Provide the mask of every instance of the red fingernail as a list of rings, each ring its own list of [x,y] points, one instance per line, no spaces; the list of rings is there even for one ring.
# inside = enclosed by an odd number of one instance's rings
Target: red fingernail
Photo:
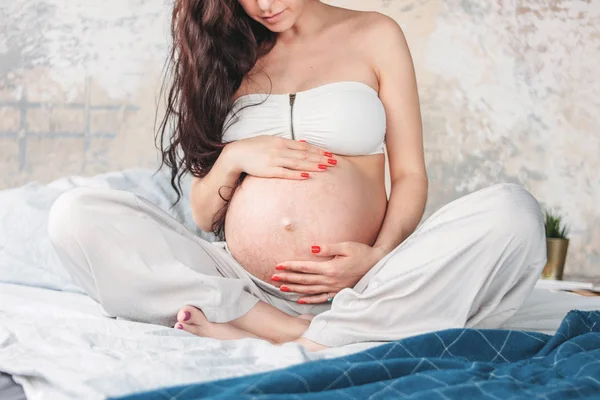
[[[289,288],[285,286],[281,286],[280,289],[281,291],[286,292],[290,292],[290,289]]]
[[[176,328],[182,330],[183,328],[184,327],[180,324],[177,324]]]
[[[298,304],[305,304],[307,303],[303,300],[298,300]]]
[[[320,246],[312,246],[311,249],[312,253],[319,253],[321,250]]]
[[[327,165],[321,164],[318,165],[319,168],[324,170],[327,169]]]
[[[306,142],[306,140],[299,140],[299,142]]]
[[[188,321],[191,317],[191,313],[189,311],[185,311],[184,314],[184,321]]]
[[[271,280],[275,281],[279,281],[282,279],[278,276],[272,276]]]
[[[327,157],[333,157],[333,154],[330,152],[326,152],[323,154]]]
[[[330,158],[329,160],[328,158],[328,163],[332,165],[336,165],[337,164],[337,160]]]
[[[306,178],[310,177],[309,176],[309,174],[307,173],[301,173],[301,177]]]
[[[283,266],[276,266],[276,270],[283,270],[286,268]]]

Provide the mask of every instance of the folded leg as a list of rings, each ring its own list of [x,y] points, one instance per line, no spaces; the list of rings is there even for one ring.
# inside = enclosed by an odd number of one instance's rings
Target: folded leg
[[[109,315],[136,321],[172,325],[176,322],[176,314],[185,304],[200,308],[211,322],[226,322],[239,318],[256,305],[262,295],[260,290],[227,251],[196,236],[164,211],[145,199],[132,193],[118,190],[89,188],[75,188],[61,195],[51,207],[48,230],[50,238],[64,266],[88,294],[102,305]]]
[[[316,316],[303,337],[324,346],[336,346],[365,341],[389,341],[443,329],[468,327],[497,328],[515,312],[531,291],[546,261],[546,249],[542,213],[536,199],[522,187],[512,184],[500,184],[469,194],[446,205],[431,216],[406,240],[378,263],[354,288],[341,291],[334,299],[331,310]]]

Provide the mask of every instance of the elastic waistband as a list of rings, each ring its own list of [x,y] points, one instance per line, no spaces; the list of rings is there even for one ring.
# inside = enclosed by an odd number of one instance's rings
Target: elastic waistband
[[[305,304],[301,305],[297,303],[298,300],[302,295],[295,293],[282,292],[279,288],[264,281],[252,275],[237,262],[232,255],[225,241],[217,241],[210,243],[226,250],[231,257],[255,284],[260,290],[272,296],[289,302],[287,307],[289,310],[293,310],[298,314],[315,314],[315,315],[328,310],[331,308],[331,304],[327,303],[317,304]],[[279,306],[275,306],[286,312],[290,313]]]
[[[292,302],[296,302],[300,297],[300,295],[292,293],[282,292],[279,288],[264,281],[258,278],[251,274],[240,265],[240,266],[255,284],[263,291],[273,296]],[[227,245],[226,241],[216,241],[210,243],[214,245],[224,249],[233,259],[233,257]]]
[[[215,242],[210,242],[210,244],[215,245],[224,249],[231,255],[231,252],[230,252],[228,247],[226,241],[213,241]]]

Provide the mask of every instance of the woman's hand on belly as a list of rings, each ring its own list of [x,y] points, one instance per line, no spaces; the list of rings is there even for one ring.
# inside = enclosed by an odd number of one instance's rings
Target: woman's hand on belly
[[[367,272],[385,256],[384,251],[359,242],[344,242],[342,243],[319,246],[313,246],[312,253],[323,257],[324,261],[287,261],[277,264],[272,280],[280,284],[280,290],[286,292],[292,292],[309,295],[298,299],[299,304],[312,304],[323,303],[343,289],[354,287]]]
[[[263,178],[274,178],[298,180],[303,180],[309,178],[309,172],[322,172],[337,164],[332,153],[303,141],[299,141],[266,135],[259,136],[240,140],[229,144],[235,155],[232,159],[236,160],[237,170],[252,176]]]

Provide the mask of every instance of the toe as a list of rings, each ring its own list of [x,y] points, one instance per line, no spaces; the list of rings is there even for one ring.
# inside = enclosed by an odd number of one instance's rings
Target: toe
[[[177,323],[175,326],[176,329],[180,329],[192,334],[199,336],[203,336],[201,334],[200,328],[194,325],[192,325],[184,323]]]
[[[178,322],[179,323],[177,323],[172,327],[175,329],[183,330],[184,328],[183,329],[183,324]]]
[[[194,311],[198,311],[195,307],[189,306],[185,306],[178,312],[177,317],[177,321],[182,323],[189,322]]]
[[[178,322],[183,324],[192,325],[201,325],[206,324],[207,320],[202,311],[192,306],[185,306],[178,312],[177,317]]]

